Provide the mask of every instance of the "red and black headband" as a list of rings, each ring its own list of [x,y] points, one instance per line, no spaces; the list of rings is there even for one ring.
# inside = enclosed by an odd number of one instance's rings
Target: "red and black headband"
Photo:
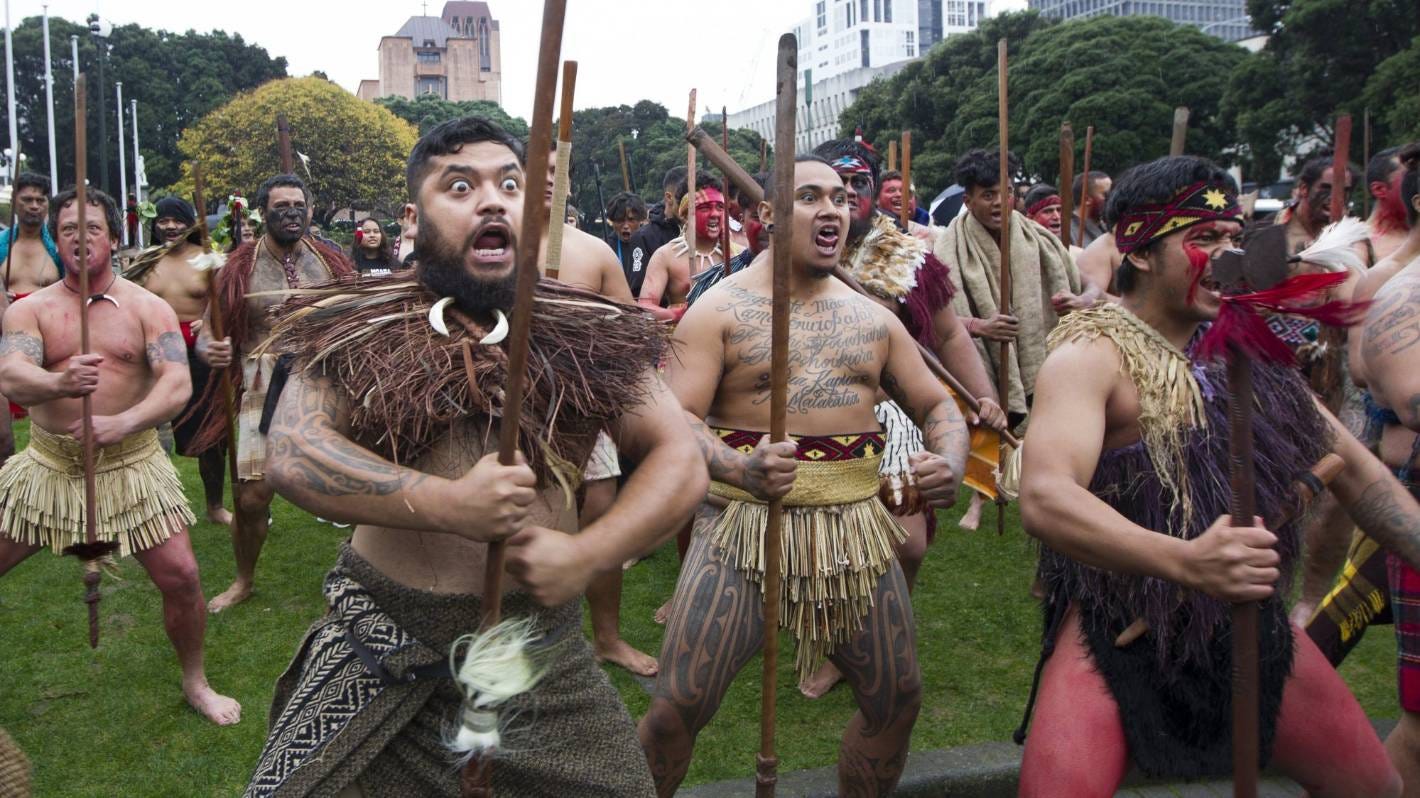
[[[1052,194],[1035,202],[1028,207],[1026,213],[1027,216],[1032,216],[1050,207],[1063,205],[1059,194]]]
[[[1202,222],[1221,221],[1243,222],[1243,216],[1235,195],[1224,184],[1201,181],[1184,188],[1166,203],[1143,205],[1129,211],[1117,221],[1114,230],[1118,251],[1127,254],[1145,246],[1159,238]]]

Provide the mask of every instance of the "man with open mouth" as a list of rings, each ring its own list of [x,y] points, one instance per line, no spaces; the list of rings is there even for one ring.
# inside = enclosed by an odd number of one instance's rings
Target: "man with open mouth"
[[[260,422],[277,361],[275,355],[257,349],[271,332],[267,312],[282,301],[284,292],[354,274],[354,267],[343,253],[309,236],[311,196],[303,181],[294,175],[276,175],[263,182],[254,200],[264,222],[265,234],[254,241],[246,241],[230,255],[215,280],[213,301],[221,308],[227,336],[221,340],[211,338],[211,307],[199,333],[196,352],[217,373],[227,369],[238,395],[237,458],[238,479],[232,535],[237,574],[232,586],[209,602],[209,610],[216,613],[247,599],[252,593],[257,561],[267,536],[273,488],[265,479],[267,444]],[[200,401],[206,413],[190,450],[199,453],[218,446],[225,439],[227,426],[220,395],[221,379],[211,379]]]
[[[526,621],[542,679],[501,707],[527,721],[506,726],[492,762],[492,792],[498,796],[569,795],[648,797],[652,781],[627,711],[581,633],[580,597],[591,581],[652,548],[690,513],[709,481],[679,404],[654,371],[669,344],[665,329],[642,310],[546,279],[536,289],[528,338],[530,367],[520,420],[518,464],[501,466],[497,453],[519,245],[523,207],[528,184],[521,142],[487,119],[470,117],[444,122],[422,137],[409,157],[405,178],[417,227],[418,271],[358,284],[328,283],[283,305],[273,330],[273,346],[296,357],[271,427],[270,476],[285,497],[315,514],[357,525],[324,583],[329,612],[315,625],[278,686],[270,733],[246,795],[459,796],[459,761],[445,743],[462,722],[464,697],[448,663],[456,639],[479,628],[488,543],[505,540],[508,576],[502,603],[504,618]],[[614,504],[580,532],[573,499],[580,471],[602,429],[639,464]]]
[[[725,199],[717,184],[699,184],[693,199],[688,196],[681,199],[680,215],[683,229],[693,224],[695,232],[695,251],[691,252],[686,236],[681,235],[660,248],[652,255],[639,293],[638,302],[663,320],[674,320],[684,313],[693,278],[709,269],[722,268],[725,260],[733,257],[741,251],[731,242],[732,252],[727,255],[721,251],[721,227],[725,222]]]
[[[839,795],[888,795],[899,778],[922,696],[911,605],[894,549],[906,533],[878,499],[883,436],[873,410],[879,387],[908,409],[927,442],[910,463],[927,505],[940,508],[954,502],[967,451],[967,426],[947,392],[929,373],[911,336],[893,313],[834,278],[849,226],[849,194],[828,160],[805,154],[794,165],[793,209],[785,219],[766,201],[758,209],[765,226],[791,225],[787,430],[792,441],[769,442],[773,244],[752,265],[715,285],[682,317],[675,334],[676,357],[669,359],[668,381],[687,411],[714,482],[698,516],[670,610],[654,696],[639,729],[661,796],[673,795],[689,765],[696,734],[709,722],[736,673],[760,650],[764,634],[788,627],[797,642],[796,671],[802,680],[827,656],[842,671],[860,708],[844,732],[839,764]],[[775,497],[784,499],[782,547],[787,570],[777,619],[765,624],[762,595],[766,503]]]

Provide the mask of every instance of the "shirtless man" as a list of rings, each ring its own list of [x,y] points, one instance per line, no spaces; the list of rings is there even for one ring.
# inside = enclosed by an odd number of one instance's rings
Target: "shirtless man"
[[[817,551],[799,568],[791,557],[777,625],[789,626],[799,641],[796,669],[805,677],[827,654],[851,684],[859,709],[844,733],[838,769],[840,795],[876,796],[890,794],[901,773],[921,698],[910,599],[891,545],[905,534],[877,498],[882,438],[873,408],[880,386],[914,417],[928,444],[911,459],[920,488],[934,507],[953,503],[967,452],[967,426],[945,389],[930,376],[910,335],[893,313],[830,277],[841,256],[849,224],[849,194],[831,165],[817,155],[804,155],[795,163],[793,216],[781,219],[768,202],[760,206],[761,220],[793,226],[791,251],[788,431],[797,441],[768,441],[772,259],[774,245],[749,267],[716,285],[693,305],[676,329],[677,356],[669,360],[669,382],[694,422],[712,477],[712,502],[702,506],[673,601],[653,701],[639,728],[660,797],[673,794],[689,767],[695,736],[709,722],[736,673],[760,650],[765,629],[760,579],[765,500],[784,498],[784,547],[789,551]],[[786,597],[822,589],[827,597],[811,610]],[[808,627],[820,630],[811,642]]]
[[[193,396],[175,421],[173,432],[178,454],[188,456],[204,414],[200,404],[210,376],[210,369],[195,353],[196,342],[208,304],[209,273],[193,266],[191,260],[203,253],[201,229],[195,226],[196,214],[191,205],[181,198],[169,196],[158,200],[150,238],[155,244],[138,255],[124,276],[166,301],[177,315],[187,350]],[[229,526],[233,516],[223,505],[226,458],[225,444],[210,448],[196,455],[205,496],[208,522]]]
[[[1378,408],[1382,426],[1378,449],[1380,457],[1415,497],[1420,495],[1420,480],[1414,472],[1420,460],[1420,365],[1420,350],[1413,345],[1420,339],[1416,310],[1420,305],[1420,236],[1415,223],[1420,216],[1420,145],[1411,144],[1402,151],[1406,168],[1396,194],[1406,202],[1410,234],[1388,259],[1402,267],[1374,291],[1374,304],[1351,338],[1360,341],[1351,371],[1361,374]],[[1420,640],[1415,631],[1420,618],[1416,611],[1416,598],[1420,591],[1420,574],[1393,549],[1386,554],[1391,604],[1398,650],[1399,696],[1403,717],[1385,742],[1392,760],[1404,778],[1407,796],[1420,795]],[[1366,279],[1387,264],[1383,260]]]
[[[59,280],[63,271],[60,257],[51,233],[46,226],[49,213],[50,184],[47,178],[33,173],[25,172],[18,175],[13,192],[15,203],[15,228],[7,232],[0,241],[0,261],[4,262],[4,287],[9,299],[13,302]]]
[[[194,708],[218,726],[239,722],[240,704],[210,688],[204,672],[203,651],[206,617],[198,571],[187,528],[193,519],[176,472],[159,444],[155,428],[177,414],[191,393],[185,353],[175,314],[163,300],[117,276],[110,266],[122,224],[112,198],[91,188],[86,216],[87,263],[80,265],[78,206],[72,189],[56,196],[51,227],[67,267],[63,281],[40,290],[5,312],[0,350],[0,390],[32,409],[31,445],[0,469],[0,514],[7,526],[0,534],[0,575],[45,547],[58,552],[83,539],[83,508],[82,397],[90,396],[96,456],[96,486],[107,514],[96,519],[98,539],[117,542],[120,555],[134,555],[162,595],[165,629],[181,664],[183,694]],[[88,269],[91,295],[103,295],[89,304],[92,353],[79,355],[78,295],[80,268]]]
[[[320,364],[309,364],[308,338],[339,318],[282,328],[285,342],[302,350],[271,430],[270,474],[284,496],[318,515],[359,524],[324,585],[332,612],[280,684],[272,729],[247,795],[351,792],[355,795],[458,795],[458,770],[443,741],[462,699],[447,671],[450,643],[478,626],[487,542],[507,540],[510,581],[503,602],[504,617],[528,617],[536,633],[561,638],[546,651],[547,674],[526,698],[523,731],[507,730],[493,764],[493,794],[648,796],[653,790],[629,716],[581,637],[578,598],[594,577],[653,547],[691,512],[707,486],[705,468],[679,406],[654,369],[667,344],[655,323],[638,312],[608,316],[609,306],[559,306],[555,313],[605,332],[585,342],[574,365],[547,351],[542,320],[533,324],[531,358],[554,357],[557,369],[579,369],[614,415],[592,418],[564,405],[548,420],[549,382],[530,384],[523,415],[536,431],[519,444],[529,460],[505,467],[496,460],[497,424],[487,416],[491,394],[504,382],[497,368],[480,385],[481,399],[466,392],[455,409],[438,386],[406,380],[396,395],[368,399],[412,412],[462,415],[419,440],[390,430],[388,417],[353,417],[350,379],[391,379],[337,366],[365,362],[359,341],[336,349]],[[410,155],[406,179],[418,213],[419,286],[392,286],[392,302],[428,307],[440,296],[451,296],[480,337],[511,304],[525,180],[520,142],[488,120],[472,117],[445,122],[424,135]],[[596,523],[581,529],[535,440],[544,440],[563,462],[584,462],[598,426],[608,425],[624,450],[641,460],[617,502]],[[444,358],[448,341],[425,326],[400,326],[387,334]],[[595,364],[615,356],[640,365],[635,384],[614,387]],[[369,449],[387,434],[399,435],[401,452],[423,452],[397,464]],[[448,317],[454,338],[470,339],[451,311]],[[353,687],[349,699],[327,687],[336,679]],[[410,393],[430,396],[428,403],[410,403]],[[488,347],[474,347],[474,358],[487,358]]]
[[[558,278],[561,282],[591,291],[619,302],[634,304],[620,261],[605,242],[569,224],[564,227]],[[623,577],[621,568],[606,573],[591,582],[586,591],[592,624],[595,654],[599,661],[609,661],[639,676],[655,676],[657,665],[655,658],[634,648],[619,635],[619,617]],[[617,482],[622,473],[616,447],[609,436],[602,432],[584,470],[583,499],[579,522],[583,527],[590,526],[615,503]],[[544,207],[550,215],[555,164],[550,158]],[[546,263],[547,235],[545,227],[539,257],[540,262]]]
[[[1373,199],[1370,215],[1367,222],[1370,233],[1369,239],[1368,266],[1372,266],[1386,258],[1404,242],[1412,224],[1408,220],[1407,208],[1400,197],[1400,182],[1405,171],[1399,157],[1400,147],[1390,147],[1373,156],[1366,166],[1367,189]]]
[[[698,185],[692,209],[688,199],[682,198],[680,215],[683,227],[693,221],[695,228],[695,252],[691,253],[684,235],[678,237],[654,251],[637,301],[660,319],[674,321],[683,313],[693,277],[707,269],[721,266],[726,258],[737,254],[738,249],[725,256],[720,249],[721,226],[724,220],[725,200],[716,184]]]
[[[1218,776],[1231,772],[1231,673],[1229,603],[1259,600],[1262,757],[1315,796],[1395,796],[1401,782],[1356,700],[1310,639],[1288,623],[1282,601],[1301,531],[1295,520],[1278,525],[1293,497],[1291,482],[1329,451],[1341,455],[1346,466],[1330,487],[1362,529],[1420,563],[1420,508],[1386,470],[1311,396],[1299,374],[1289,367],[1258,362],[1253,368],[1258,410],[1253,432],[1258,459],[1256,526],[1235,529],[1228,518],[1228,390],[1224,365],[1192,361],[1184,352],[1202,323],[1217,318],[1221,301],[1208,264],[1242,229],[1232,178],[1208,160],[1175,156],[1135,167],[1114,188],[1108,214],[1126,259],[1118,277],[1122,300],[1067,316],[1052,337],[1053,349],[1036,380],[1037,398],[1024,450],[1020,503],[1025,529],[1043,542],[1040,571],[1049,606],[1046,657],[1021,771],[1021,796],[1113,796],[1131,760],[1147,774],[1160,777]],[[1148,623],[1142,638],[1120,644],[1117,637],[1137,619]]]
[[[256,564],[267,536],[273,489],[265,480],[266,437],[258,428],[277,357],[270,354],[250,354],[269,334],[268,310],[282,301],[274,292],[302,287],[353,273],[353,266],[345,255],[308,235],[311,197],[303,181],[293,175],[277,175],[264,182],[256,194],[254,205],[260,211],[266,232],[260,239],[245,242],[231,254],[216,279],[214,300],[221,304],[228,335],[220,341],[211,339],[210,318],[204,320],[195,351],[214,370],[229,369],[238,392],[238,478],[232,534],[237,574],[232,586],[209,602],[209,611],[216,613],[247,599],[251,595]],[[212,380],[202,400],[210,407],[193,447],[199,452],[216,446],[225,438],[226,421],[221,402],[215,400],[219,380]]]

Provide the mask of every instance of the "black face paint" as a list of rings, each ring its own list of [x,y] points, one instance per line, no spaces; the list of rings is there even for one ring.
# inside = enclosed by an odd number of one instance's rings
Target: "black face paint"
[[[292,207],[270,209],[266,216],[266,226],[269,233],[277,242],[284,244],[290,244],[296,242],[308,232],[308,220],[306,207]],[[293,233],[285,228],[293,222],[299,224],[299,229]]]

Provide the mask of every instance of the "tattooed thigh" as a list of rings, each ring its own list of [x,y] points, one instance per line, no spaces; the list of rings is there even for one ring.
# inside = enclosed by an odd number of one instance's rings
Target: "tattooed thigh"
[[[690,730],[698,730],[711,720],[732,680],[762,645],[763,624],[761,587],[723,561],[722,552],[711,542],[710,532],[720,510],[705,503],[695,517],[691,545],[680,573],[663,644],[654,696],[672,704]]]
[[[863,628],[848,643],[837,646],[831,658],[838,667],[853,690],[857,704],[868,722],[863,735],[871,736],[893,721],[905,702],[909,704],[919,699],[921,688],[920,675],[915,648],[915,627],[910,596],[900,565],[894,560],[876,586],[873,606],[863,620]]]

